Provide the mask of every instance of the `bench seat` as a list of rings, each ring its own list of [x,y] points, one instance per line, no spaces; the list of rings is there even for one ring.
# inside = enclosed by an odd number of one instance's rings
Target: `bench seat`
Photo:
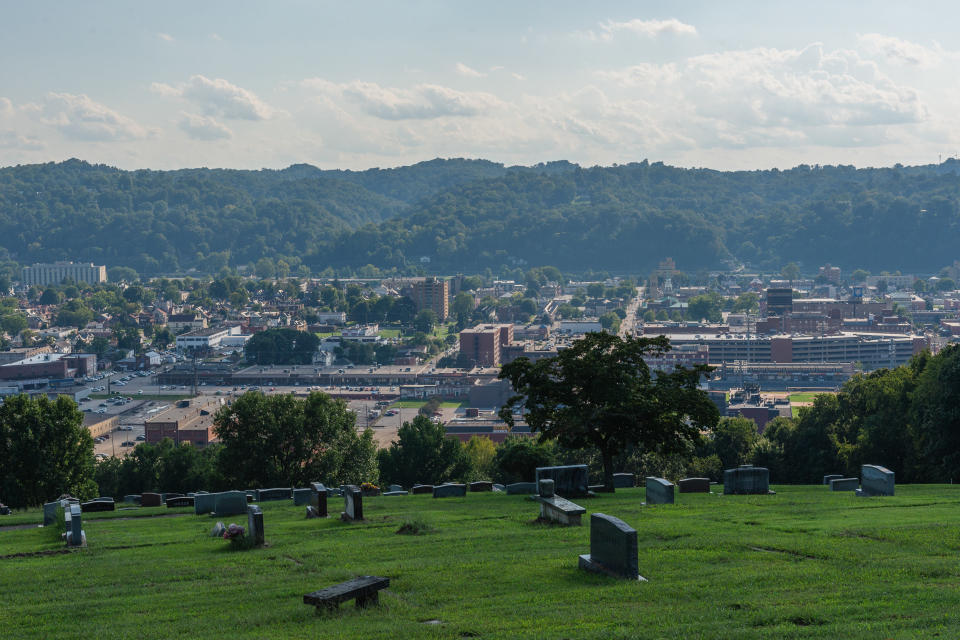
[[[585,513],[586,509],[564,498],[557,496],[546,497],[538,496],[534,499],[541,504],[540,515],[542,519],[554,521],[563,524],[571,526],[579,526],[581,523],[581,515]]]
[[[304,604],[314,605],[319,610],[325,610],[336,609],[343,602],[354,599],[356,607],[360,608],[376,604],[378,603],[378,591],[389,586],[389,578],[373,576],[363,576],[304,595],[303,600]]]

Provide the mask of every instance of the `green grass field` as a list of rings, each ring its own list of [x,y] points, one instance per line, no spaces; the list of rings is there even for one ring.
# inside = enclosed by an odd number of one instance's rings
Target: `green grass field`
[[[813,402],[818,395],[821,395],[822,392],[799,392],[795,393],[791,393],[789,397],[790,402]]]
[[[2,638],[711,638],[960,638],[960,486],[900,486],[895,497],[862,499],[822,487],[777,487],[777,496],[677,495],[677,504],[644,507],[642,488],[578,501],[589,510],[582,528],[535,524],[537,505],[520,496],[492,493],[440,500],[427,496],[366,498],[364,523],[303,519],[303,509],[284,502],[263,503],[267,547],[234,552],[226,541],[207,537],[214,520],[182,508],[175,517],[124,517],[167,514],[163,507],[84,516],[88,549],[44,555],[64,548],[49,529],[0,530],[0,625]],[[650,582],[631,582],[584,573],[577,568],[577,555],[589,551],[589,511],[616,515],[639,530],[639,570]],[[301,601],[304,594],[365,573],[391,578],[378,607],[360,611],[345,603],[337,614],[319,614]],[[397,535],[398,528],[412,520],[424,520],[433,530],[423,535]],[[1,525],[40,521],[39,510],[0,518]],[[340,500],[330,498],[330,513],[340,512]],[[242,516],[222,519],[246,524]]]

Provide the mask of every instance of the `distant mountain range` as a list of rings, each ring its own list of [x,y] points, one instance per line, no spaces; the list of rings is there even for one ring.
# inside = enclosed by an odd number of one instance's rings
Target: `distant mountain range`
[[[741,263],[770,270],[792,261],[811,268],[826,261],[845,268],[934,271],[960,257],[960,163],[952,159],[938,165],[866,169],[843,166],[802,166],[787,170],[723,172],[646,163],[586,168],[564,161],[515,168],[484,160],[437,159],[405,167],[359,171],[323,170],[302,163],[282,170],[124,170],[78,161],[0,168],[0,252],[22,263],[69,259],[132,267],[144,275],[253,263],[264,257],[313,270],[355,268],[368,264],[398,271],[474,272],[489,268],[552,265],[567,271],[598,270],[643,273],[669,255],[688,271]]]

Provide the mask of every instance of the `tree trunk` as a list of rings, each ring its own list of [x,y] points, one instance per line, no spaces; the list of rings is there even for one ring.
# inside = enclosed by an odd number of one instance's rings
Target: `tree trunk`
[[[606,492],[613,493],[615,490],[613,478],[613,453],[608,447],[601,450],[603,470],[603,478]]]

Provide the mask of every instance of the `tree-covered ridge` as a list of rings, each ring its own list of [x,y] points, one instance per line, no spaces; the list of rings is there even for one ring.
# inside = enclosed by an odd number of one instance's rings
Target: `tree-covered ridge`
[[[0,168],[0,252],[22,263],[70,259],[132,267],[146,276],[195,268],[212,273],[227,265],[253,264],[263,256],[318,271],[371,265],[404,273],[468,271],[522,264],[552,264],[567,270],[597,269],[635,272],[649,269],[669,255],[686,269],[721,267],[727,260],[773,269],[791,261],[811,266],[828,262],[847,268],[933,270],[954,262],[960,223],[960,163],[950,160],[940,165],[870,169],[802,166],[787,170],[725,172],[643,163],[584,169],[563,161],[530,167],[509,167],[483,160],[434,160],[407,167],[361,171],[326,171],[307,165],[260,171],[189,169],[173,171],[125,171],[79,161]]]

